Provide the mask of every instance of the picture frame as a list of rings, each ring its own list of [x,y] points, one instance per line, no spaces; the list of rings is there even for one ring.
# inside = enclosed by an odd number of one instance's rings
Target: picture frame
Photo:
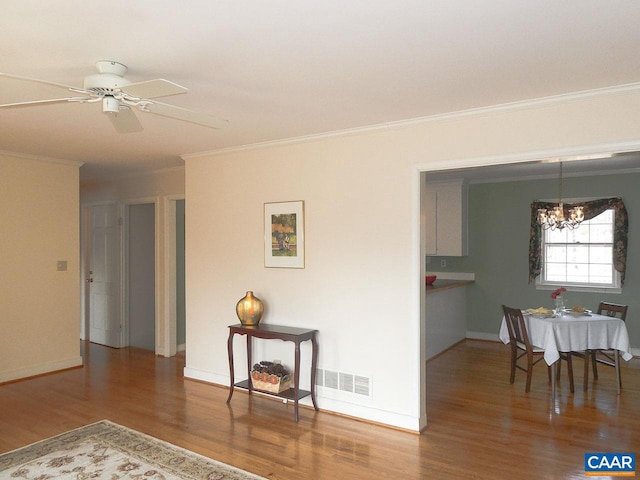
[[[305,268],[304,218],[304,201],[289,201],[285,202],[264,203],[264,257],[265,267],[284,268]]]

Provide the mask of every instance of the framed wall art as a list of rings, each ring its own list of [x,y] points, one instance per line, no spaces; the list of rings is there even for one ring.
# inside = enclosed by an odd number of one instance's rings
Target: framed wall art
[[[304,227],[304,201],[292,201],[288,202],[264,203],[264,233],[265,267],[298,268],[305,268]]]

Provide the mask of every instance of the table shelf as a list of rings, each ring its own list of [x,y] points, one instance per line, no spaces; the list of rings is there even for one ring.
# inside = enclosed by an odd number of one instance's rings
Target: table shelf
[[[290,388],[281,392],[277,393],[251,387],[250,389],[249,380],[244,380],[234,384],[234,387],[247,390],[275,397],[283,398],[289,400],[295,400],[295,388]],[[299,390],[298,395],[298,400],[311,395],[311,391],[303,390]]]

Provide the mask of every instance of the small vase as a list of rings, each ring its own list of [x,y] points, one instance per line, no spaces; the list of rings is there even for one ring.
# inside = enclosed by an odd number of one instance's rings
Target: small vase
[[[564,298],[560,295],[555,298],[555,313],[558,315],[562,315],[563,311],[565,308]]]
[[[258,325],[264,310],[263,302],[259,298],[254,296],[252,291],[247,291],[245,296],[238,301],[236,307],[236,313],[242,325],[247,326],[254,326]]]

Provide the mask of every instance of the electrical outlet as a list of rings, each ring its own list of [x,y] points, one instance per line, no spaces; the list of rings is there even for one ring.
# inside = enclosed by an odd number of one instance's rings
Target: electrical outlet
[[[442,259],[440,263],[440,265],[442,268],[446,268],[446,260],[444,259]]]

